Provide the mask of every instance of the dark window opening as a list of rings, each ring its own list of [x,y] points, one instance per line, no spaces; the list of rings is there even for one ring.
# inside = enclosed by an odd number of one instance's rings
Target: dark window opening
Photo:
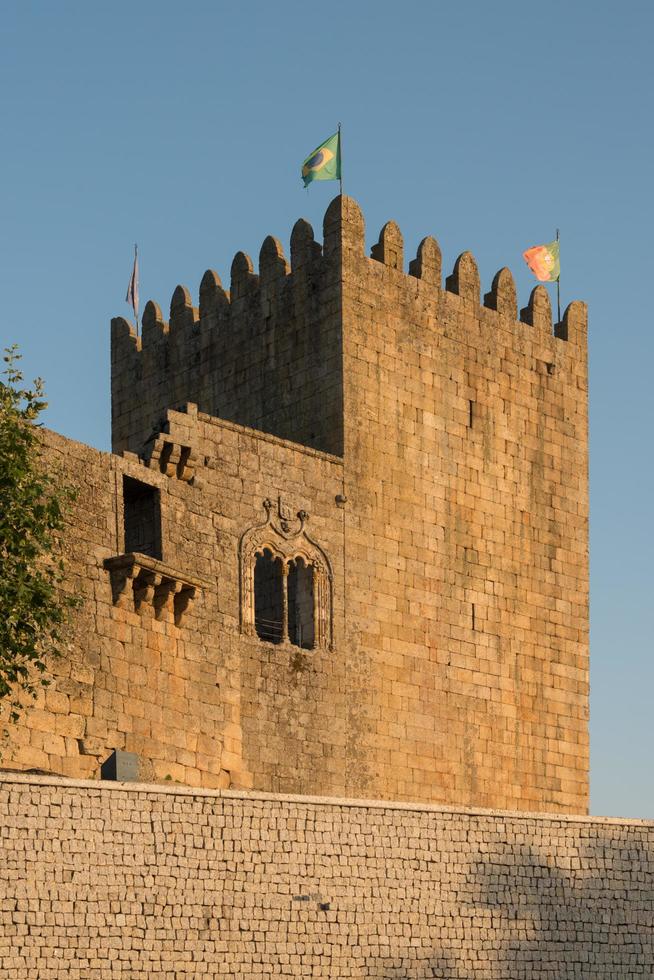
[[[290,564],[288,578],[288,625],[289,639],[292,644],[307,649],[314,648],[314,609],[313,566],[305,564],[302,558],[298,558]]]
[[[265,549],[262,555],[257,555],[254,573],[255,621],[256,632],[260,639],[274,643],[282,643],[284,627],[283,576],[282,563],[280,559],[274,559],[271,550]]]
[[[162,560],[160,498],[159,489],[125,476],[123,482],[124,532],[126,553],[138,552],[159,560]]]

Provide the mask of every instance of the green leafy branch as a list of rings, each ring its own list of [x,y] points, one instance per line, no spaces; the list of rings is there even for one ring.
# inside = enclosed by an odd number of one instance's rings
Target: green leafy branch
[[[17,366],[20,356],[15,345],[6,349],[4,355],[5,368],[0,376],[0,701],[10,699],[10,720],[17,721],[24,696],[35,698],[39,688],[46,685],[46,659],[59,654],[70,612],[78,600],[62,591],[64,568],[60,544],[66,514],[75,496],[74,491],[46,469],[42,456],[38,417],[47,406],[42,379],[36,379],[31,388],[23,386],[23,376]]]

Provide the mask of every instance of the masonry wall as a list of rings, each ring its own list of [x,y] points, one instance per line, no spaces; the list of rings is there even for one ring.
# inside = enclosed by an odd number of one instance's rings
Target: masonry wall
[[[49,456],[80,484],[80,498],[67,535],[70,587],[84,600],[71,630],[69,654],[54,668],[55,682],[10,735],[7,763],[78,776],[96,775],[101,761],[115,748],[139,753],[144,777],[210,786],[584,813],[588,800],[588,596],[586,311],[574,302],[554,327],[546,288],[537,286],[519,319],[512,274],[501,269],[481,304],[479,275],[472,255],[464,252],[443,285],[439,246],[425,238],[405,274],[402,235],[391,221],[367,258],[362,214],[353,200],[338,197],[325,213],[323,246],[303,220],[292,231],[290,273],[276,239],[263,242],[257,277],[241,252],[234,260],[229,298],[212,272],[202,278],[199,312],[182,286],[174,294],[168,325],[152,302],[144,312],[142,341],[121,318],[112,323],[113,442],[123,455],[109,455],[48,435]],[[260,640],[253,619],[253,562],[267,549],[287,573],[296,558],[314,567],[315,650]],[[132,582],[104,565],[126,551],[122,530],[124,476],[157,488],[161,515],[161,565],[146,565]]]
[[[225,292],[215,271],[204,273],[199,292],[199,307],[194,307],[188,289],[178,285],[171,300],[169,321],[165,321],[158,305],[150,301],[143,310],[142,337],[138,338],[123,317],[112,320],[112,443],[114,451],[131,450],[140,453],[167,410],[188,402],[196,403],[201,411],[328,452],[342,454],[342,362],[340,318],[340,266],[337,258],[315,241],[309,223],[298,220],[291,235],[291,269],[276,238],[267,237],[260,251],[258,275],[249,257],[240,251],[232,262],[230,291]]]
[[[33,777],[12,777],[0,782],[0,972],[6,980],[80,978],[288,977],[474,980],[626,980],[654,972],[654,826],[652,822],[546,816],[339,800],[265,796],[136,785],[74,783]]]
[[[342,537],[343,515],[335,500],[343,485],[340,460],[242,427],[200,416],[192,406],[188,413],[168,412],[156,453],[147,461],[102,453],[49,432],[44,434],[47,465],[78,488],[78,498],[64,537],[67,588],[82,600],[72,618],[64,657],[51,663],[52,682],[35,704],[28,704],[18,724],[10,724],[2,746],[2,765],[17,769],[35,768],[75,777],[99,777],[100,765],[116,748],[139,754],[142,778],[213,787],[236,786],[343,794],[346,686],[341,658],[343,611]],[[290,514],[292,531],[301,509],[313,539],[333,558],[333,630],[327,649],[314,651],[265,643],[240,629],[239,543],[246,529],[264,523],[266,499]],[[197,583],[196,595],[178,622],[172,596],[158,607],[161,588],[139,591],[138,580],[127,581],[125,594],[118,602],[106,561],[124,553],[123,494],[124,475],[157,489],[160,497],[163,584]]]
[[[355,202],[337,197],[326,214],[325,229],[339,227],[343,264],[344,446],[348,620],[352,625],[362,704],[362,792],[373,795],[536,810],[586,811],[588,796],[588,537],[586,317],[584,304],[574,303],[554,330],[547,291],[537,286],[519,320],[513,277],[504,268],[481,303],[479,274],[472,255],[464,253],[443,285],[439,246],[425,238],[405,274],[401,231],[389,221],[368,259],[365,254],[363,218]]]

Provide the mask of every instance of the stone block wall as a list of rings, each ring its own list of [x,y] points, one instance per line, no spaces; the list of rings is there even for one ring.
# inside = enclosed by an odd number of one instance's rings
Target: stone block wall
[[[378,980],[629,980],[654,974],[654,822],[513,813],[265,795],[140,785],[87,783],[6,775],[0,784],[0,974],[7,980],[94,980],[100,978],[270,977]]]
[[[126,320],[119,318],[112,320],[112,443],[114,451],[131,450],[139,453],[167,410],[189,401],[197,404],[201,411],[328,452],[342,454],[342,360],[340,318],[340,265],[338,255],[314,241],[313,231],[307,221],[297,221],[291,237],[291,269],[277,240],[268,236],[260,251],[258,275],[249,257],[240,251],[232,262],[230,291],[225,291],[216,272],[205,272],[199,291],[199,307],[194,307],[188,289],[179,285],[172,296],[169,321],[165,321],[158,305],[150,301],[143,311],[142,336],[138,339]]]
[[[335,501],[342,488],[342,465],[339,459],[225,422],[201,416],[191,407],[188,413],[170,412],[148,461],[102,453],[45,431],[46,464],[78,487],[78,497],[65,534],[66,587],[82,600],[72,619],[64,657],[51,663],[52,683],[9,729],[1,748],[3,766],[37,768],[74,777],[97,777],[101,764],[116,748],[139,754],[142,778],[211,787],[240,786],[342,794],[345,790],[344,731],[346,688],[341,656],[343,620],[342,511]],[[289,517],[292,532],[298,526],[297,511],[304,511],[306,532],[331,559],[332,584],[329,633],[323,649],[303,650],[289,644],[275,646],[241,630],[240,542],[247,530],[265,522],[265,500]],[[136,579],[125,575],[123,492],[125,477],[159,492],[161,560],[144,566]]]
[[[514,282],[508,269],[500,270],[482,304],[478,269],[470,252],[462,254],[443,284],[439,246],[433,238],[424,239],[405,273],[401,230],[390,221],[367,258],[362,214],[353,200],[337,198],[326,213],[325,228],[339,227],[343,270],[344,486],[348,501],[345,533],[349,620],[358,626],[357,651],[365,732],[360,755],[370,774],[369,793],[390,798],[439,799],[458,804],[585,812],[588,800],[588,504],[586,312],[584,304],[571,303],[561,324],[553,325],[548,292],[537,285],[519,319]]]
[[[326,211],[322,246],[303,220],[292,230],[290,271],[275,238],[263,243],[257,276],[242,252],[234,260],[229,298],[213,272],[201,280],[199,312],[182,286],[174,291],[169,324],[152,302],[144,310],[142,339],[120,317],[112,326],[113,439],[121,455],[105,455],[52,435],[47,437],[50,457],[79,482],[81,493],[67,539],[71,588],[85,600],[72,626],[69,653],[54,669],[55,682],[12,732],[7,763],[90,777],[115,747],[140,754],[144,777],[198,785],[579,813],[588,805],[588,526],[586,310],[576,302],[554,326],[547,291],[537,286],[520,317],[511,273],[501,269],[482,301],[476,261],[464,252],[443,284],[439,246],[425,238],[405,274],[402,235],[393,221],[386,224],[370,258],[365,255],[363,218],[355,201],[338,197]],[[257,600],[261,618],[273,618],[270,637],[258,633],[254,573],[259,557],[271,561],[270,598]],[[289,634],[313,607],[314,650],[302,650]],[[312,569],[297,605],[289,609],[299,567]],[[125,544],[124,490],[133,512]]]

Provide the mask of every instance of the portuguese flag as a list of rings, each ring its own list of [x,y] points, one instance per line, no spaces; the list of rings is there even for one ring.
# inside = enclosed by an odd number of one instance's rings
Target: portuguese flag
[[[340,131],[331,136],[313,151],[303,162],[301,173],[305,188],[313,180],[339,180],[341,176]]]
[[[528,266],[538,280],[545,282],[553,282],[558,280],[560,275],[559,240],[547,244],[534,246],[523,252],[523,256]]]

